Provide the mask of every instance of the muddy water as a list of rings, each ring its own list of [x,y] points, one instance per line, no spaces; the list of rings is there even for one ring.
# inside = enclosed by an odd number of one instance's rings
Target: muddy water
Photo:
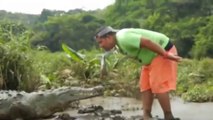
[[[115,97],[95,97],[97,98],[93,98],[80,101],[80,106],[96,105],[100,105],[104,107],[104,109],[111,109],[122,110],[122,116],[124,116],[128,117],[138,115],[142,115],[142,108],[141,101],[137,100],[133,98]],[[172,108],[174,115],[180,118],[182,119],[180,120],[213,120],[213,102],[205,103],[187,103],[183,102],[180,98],[172,98],[171,100]],[[153,113],[152,111],[153,116],[159,116],[160,118],[164,118],[163,117],[162,111],[159,104],[156,99],[153,104]],[[66,113],[68,113],[71,115],[75,115],[77,114],[77,110],[67,110]]]

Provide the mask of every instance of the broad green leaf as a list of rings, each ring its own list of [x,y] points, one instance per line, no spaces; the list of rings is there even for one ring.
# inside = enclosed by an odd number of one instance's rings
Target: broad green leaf
[[[63,50],[76,62],[84,62],[84,58],[79,55],[76,51],[69,47],[65,44],[63,42],[62,46]]]

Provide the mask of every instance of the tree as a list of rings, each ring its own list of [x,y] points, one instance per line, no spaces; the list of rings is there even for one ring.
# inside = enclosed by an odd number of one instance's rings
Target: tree
[[[199,33],[197,35],[195,40],[196,42],[195,41],[195,46],[193,48],[193,53],[194,57],[198,58],[209,57],[213,58],[213,26],[212,28],[213,24],[213,16],[210,16],[207,22],[208,24],[200,29]]]
[[[98,19],[94,16],[87,13],[83,13],[85,14],[74,15],[76,16],[66,14],[61,16],[59,16],[49,17],[47,21],[44,24],[44,29],[41,31],[46,34],[40,34],[41,36],[40,37],[36,35],[33,40],[33,45],[37,46],[38,45],[42,45],[47,46],[52,52],[61,50],[61,43],[65,43],[75,50],[85,49],[89,49],[93,47],[95,42],[93,39],[96,29],[98,29],[104,21],[100,19]]]

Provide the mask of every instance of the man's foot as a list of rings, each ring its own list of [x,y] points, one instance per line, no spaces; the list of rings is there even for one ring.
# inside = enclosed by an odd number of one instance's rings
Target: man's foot
[[[164,112],[164,120],[181,120],[179,118],[175,118],[172,113],[171,111],[167,112]]]
[[[143,120],[152,120],[152,116],[151,113],[144,113],[143,118]]]
[[[143,120],[152,120],[152,117],[148,116],[143,116]]]

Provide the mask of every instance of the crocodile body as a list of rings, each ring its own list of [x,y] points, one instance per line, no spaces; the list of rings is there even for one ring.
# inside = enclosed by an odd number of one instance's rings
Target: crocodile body
[[[0,91],[0,120],[14,120],[18,119],[25,120],[31,120],[40,118],[44,118],[52,116],[55,112],[63,111],[70,103],[78,100],[85,99],[101,95],[103,87],[101,86],[95,86],[97,87],[90,88],[70,87],[63,87],[55,89],[42,91],[28,93],[21,91],[22,92],[14,91],[6,91],[4,90]]]

